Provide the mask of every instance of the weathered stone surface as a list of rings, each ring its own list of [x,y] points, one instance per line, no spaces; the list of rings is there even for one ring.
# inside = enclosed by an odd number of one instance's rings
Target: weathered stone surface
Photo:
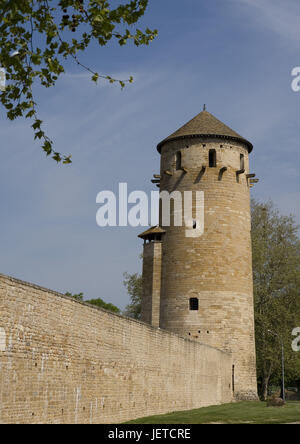
[[[162,262],[161,276],[157,272],[157,278],[161,286],[160,303],[160,327],[196,341],[207,344],[232,353],[232,369],[234,384],[234,394],[236,399],[257,399],[256,362],[254,328],[250,204],[249,184],[246,176],[249,172],[249,160],[248,145],[241,140],[229,141],[218,138],[192,137],[183,139],[166,141],[161,147],[161,191],[180,191],[184,200],[184,191],[204,191],[204,234],[200,237],[186,237],[186,226],[161,226],[166,232],[162,240]],[[190,298],[199,298],[199,311],[191,311],[189,305]],[[216,167],[209,167],[209,150],[216,150]],[[176,155],[179,151],[183,169],[176,169]],[[193,217],[196,218],[196,207],[193,201]],[[171,211],[174,216],[175,207],[171,205]],[[164,171],[169,171],[172,175],[166,175]],[[144,285],[149,285],[146,277]],[[149,262],[149,253],[145,260]],[[244,157],[242,166],[241,155]],[[239,174],[243,167],[245,171]]]
[[[152,326],[159,327],[160,306],[161,280],[161,270],[162,248],[162,243],[157,241],[144,244],[143,261],[143,289],[142,306],[141,317],[142,321],[152,325]]]

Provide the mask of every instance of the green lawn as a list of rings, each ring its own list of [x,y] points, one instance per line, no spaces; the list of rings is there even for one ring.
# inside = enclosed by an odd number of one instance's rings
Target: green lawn
[[[163,415],[138,419],[130,422],[127,424],[207,424],[212,423],[235,424],[279,424],[300,422],[300,403],[289,403],[283,407],[279,408],[273,407],[267,407],[265,402],[240,402],[236,403],[228,404],[217,406],[213,406],[189,411],[175,412]]]

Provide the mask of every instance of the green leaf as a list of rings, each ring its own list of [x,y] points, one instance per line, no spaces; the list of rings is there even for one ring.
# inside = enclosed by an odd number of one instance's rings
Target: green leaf
[[[45,141],[42,147],[45,152],[46,152],[47,156],[49,156],[52,152],[52,145],[50,141],[46,140]]]
[[[35,130],[40,128],[42,123],[42,121],[40,120],[36,120],[32,126],[33,129]]]

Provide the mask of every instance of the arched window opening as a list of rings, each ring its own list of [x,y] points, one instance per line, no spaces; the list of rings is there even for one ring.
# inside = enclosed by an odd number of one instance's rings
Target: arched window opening
[[[195,220],[193,220],[193,229],[196,229],[197,227],[197,221]]]
[[[180,170],[182,167],[182,156],[180,151],[179,150],[176,154],[176,170]]]
[[[245,154],[240,154],[240,170],[243,170],[245,168],[244,155]]]
[[[190,310],[193,311],[198,311],[199,309],[199,302],[198,298],[190,298]]]
[[[211,149],[210,151],[209,149],[209,167],[212,168],[216,167],[216,151],[215,149]]]

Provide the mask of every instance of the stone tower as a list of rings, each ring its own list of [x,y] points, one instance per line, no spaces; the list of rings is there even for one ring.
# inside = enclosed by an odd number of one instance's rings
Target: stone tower
[[[196,219],[196,204],[193,200],[193,219],[188,237],[186,225],[176,226],[172,223],[176,205],[171,201],[171,225],[154,227],[139,236],[145,241],[143,274],[144,281],[142,317],[144,321],[183,336],[232,353],[232,389],[236,399],[257,399],[256,363],[255,348],[251,240],[250,189],[257,180],[249,170],[249,154],[253,148],[252,144],[218,120],[205,110],[158,145],[158,150],[161,155],[161,171],[152,182],[156,183],[161,191],[180,191],[184,200],[183,191],[202,191],[204,199],[204,231],[199,232],[200,221]]]

